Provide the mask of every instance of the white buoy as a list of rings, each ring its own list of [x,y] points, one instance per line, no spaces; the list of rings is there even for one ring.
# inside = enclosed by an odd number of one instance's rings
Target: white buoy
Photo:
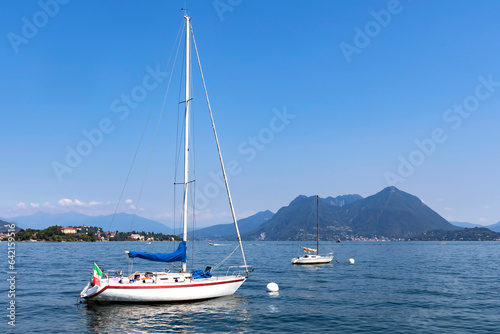
[[[266,288],[267,292],[277,292],[279,291],[279,287],[276,283],[272,282],[271,282],[267,284]]]
[[[351,264],[354,264],[355,262],[356,261],[352,258],[350,258],[348,262]]]

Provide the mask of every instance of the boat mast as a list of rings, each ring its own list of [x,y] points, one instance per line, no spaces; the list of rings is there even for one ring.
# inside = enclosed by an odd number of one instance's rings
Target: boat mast
[[[317,194],[317,251],[317,255],[319,255],[319,197]]]
[[[189,127],[190,105],[190,29],[190,17],[185,14],[186,24],[186,57],[185,61],[186,65],[185,72],[185,128],[184,167],[184,189],[183,212],[183,241],[187,242],[187,234],[188,212],[188,195],[189,173],[189,133],[190,125]],[[187,266],[187,262],[182,262],[182,272],[186,272]]]

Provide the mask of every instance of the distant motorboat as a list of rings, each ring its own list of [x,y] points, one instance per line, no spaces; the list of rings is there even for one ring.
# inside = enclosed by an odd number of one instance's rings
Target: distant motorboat
[[[209,243],[210,246],[220,246],[220,244],[216,243]]]

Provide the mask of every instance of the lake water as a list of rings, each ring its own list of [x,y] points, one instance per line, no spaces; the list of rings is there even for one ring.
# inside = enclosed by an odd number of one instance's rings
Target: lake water
[[[106,243],[16,243],[16,249],[15,314],[16,328],[8,325],[8,281],[2,278],[0,302],[1,315],[0,332],[29,333],[152,333],[175,332],[198,333],[254,332],[295,333],[332,332],[347,333],[500,333],[500,242],[367,242],[321,243],[322,253],[334,252],[336,259],[342,263],[353,257],[356,261],[354,265],[343,263],[318,266],[291,266],[290,260],[301,253],[297,242],[245,242],[244,248],[248,263],[256,269],[234,296],[187,304],[147,305],[102,305],[92,306],[76,303],[78,294],[90,278],[90,271],[94,260],[104,269],[128,269],[124,253],[125,243],[110,242]],[[218,262],[234,249],[236,243],[226,243],[220,246],[210,246],[204,242],[195,244],[194,252],[208,258],[195,263],[201,267]],[[157,251],[172,251],[173,244],[166,242],[153,242],[150,246],[143,243],[128,243],[127,249]],[[7,276],[7,243],[0,243],[0,252],[4,258],[1,265],[3,277]],[[133,269],[150,268],[160,269],[164,267],[137,259]],[[279,294],[268,294],[265,288],[271,280],[279,284]],[[241,259],[237,251],[231,259]],[[314,243],[300,243],[313,248]]]

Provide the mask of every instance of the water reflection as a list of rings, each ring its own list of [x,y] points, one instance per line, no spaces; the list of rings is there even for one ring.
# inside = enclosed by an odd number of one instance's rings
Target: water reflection
[[[246,332],[250,323],[250,315],[246,298],[241,296],[230,296],[206,301],[182,304],[133,305],[123,304],[113,304],[101,305],[87,304],[79,307],[85,327],[93,333],[145,333],[158,332],[162,333],[175,332],[193,332],[197,333],[208,332]]]

